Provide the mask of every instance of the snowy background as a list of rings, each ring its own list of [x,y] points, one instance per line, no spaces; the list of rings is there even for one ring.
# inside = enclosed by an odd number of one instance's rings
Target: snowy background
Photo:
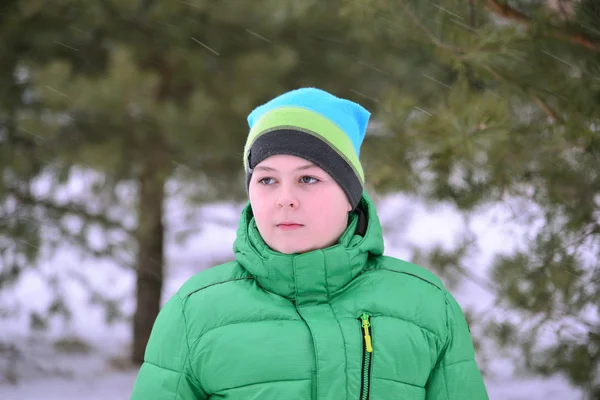
[[[84,274],[96,290],[116,300],[129,315],[134,311],[135,274],[107,260],[82,260],[70,245],[66,244],[53,258],[44,261],[36,272],[26,273],[14,290],[4,290],[0,296],[2,308],[22,310],[45,309],[50,298],[45,274],[57,274],[60,282],[58,289],[74,307],[74,315],[69,324],[56,320],[48,331],[31,334],[25,312],[20,318],[0,319],[0,341],[4,347],[0,349],[0,400],[61,399],[128,399],[137,371],[128,364],[131,333],[128,323],[121,322],[108,326],[104,323],[105,312],[101,306],[89,303],[89,289],[69,277],[70,270]],[[535,226],[517,217],[526,215],[518,210],[528,206],[515,202],[489,207],[467,222],[449,206],[428,207],[412,198],[396,195],[377,200],[381,220],[384,226],[392,224],[399,228],[386,234],[386,254],[405,259],[410,258],[410,246],[453,245],[456,237],[467,227],[475,233],[479,250],[470,256],[468,265],[471,272],[484,280],[493,255],[501,252],[509,254],[535,232]],[[172,200],[167,207],[167,225],[170,232],[203,227],[183,242],[177,241],[174,234],[169,235],[166,252],[167,270],[163,302],[169,298],[183,282],[196,272],[232,258],[231,246],[234,239],[237,219],[243,205],[217,204],[198,208],[195,218],[183,217],[181,205]],[[487,344],[484,352],[493,357],[489,366],[492,373],[485,378],[490,397],[494,400],[578,400],[582,395],[559,376],[546,379],[528,377],[513,366],[512,360],[497,355]],[[477,285],[466,281],[453,292],[463,307],[485,308],[493,302],[493,296]],[[206,223],[206,215],[221,223]]]

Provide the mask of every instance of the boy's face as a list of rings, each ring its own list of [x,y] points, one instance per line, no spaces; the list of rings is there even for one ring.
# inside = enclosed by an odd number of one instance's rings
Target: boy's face
[[[276,251],[287,254],[302,253],[331,246],[336,243],[347,227],[348,217],[351,206],[343,190],[332,177],[321,168],[302,158],[289,155],[275,155],[264,160],[255,167],[249,186],[249,196],[252,209],[260,234],[269,247]]]

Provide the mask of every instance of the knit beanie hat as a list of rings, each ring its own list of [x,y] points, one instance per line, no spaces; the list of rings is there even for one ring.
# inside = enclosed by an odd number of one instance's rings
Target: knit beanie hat
[[[248,116],[250,130],[244,150],[244,165],[246,173],[246,188],[248,188],[253,169],[263,160],[273,155],[286,154],[301,157],[317,165],[330,174],[345,192],[354,210],[361,198],[365,179],[363,169],[359,160],[360,148],[364,138],[370,114],[365,108],[354,102],[337,97],[325,91],[315,88],[299,88],[285,93],[254,109]]]

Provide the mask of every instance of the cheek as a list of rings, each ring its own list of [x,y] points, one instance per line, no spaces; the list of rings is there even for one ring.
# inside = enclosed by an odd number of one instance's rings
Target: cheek
[[[314,203],[312,206],[312,218],[315,226],[318,226],[321,232],[331,232],[339,230],[341,225],[344,225],[344,229],[347,222],[347,212],[344,204],[333,201],[320,201]]]
[[[251,183],[249,187],[249,200],[254,214],[263,212],[266,208],[269,201],[269,193],[265,189],[265,188],[260,186],[256,184]]]
[[[253,213],[257,228],[262,238],[270,245],[272,244],[273,230],[271,222],[273,217],[261,209],[253,209]]]
[[[250,186],[249,194],[249,198],[252,212],[259,228],[263,225],[263,221],[267,218],[268,214],[267,202],[264,195],[260,194],[260,189],[255,190]]]
[[[257,224],[260,227],[264,227],[265,223],[269,216],[268,212],[264,206],[264,204],[256,203],[251,203],[252,209],[253,214]]]
[[[337,233],[340,233],[346,230],[348,222],[348,217],[351,207],[344,193],[342,193],[335,206],[331,213],[332,224],[335,224],[337,227]]]

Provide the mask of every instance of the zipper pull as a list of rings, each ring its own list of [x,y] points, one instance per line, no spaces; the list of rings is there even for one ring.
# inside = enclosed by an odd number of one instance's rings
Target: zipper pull
[[[364,332],[364,336],[366,345],[366,349],[369,353],[373,352],[371,336],[370,337],[369,329],[370,325],[369,320],[369,315],[365,313],[364,312],[361,316],[362,321],[362,325]]]

